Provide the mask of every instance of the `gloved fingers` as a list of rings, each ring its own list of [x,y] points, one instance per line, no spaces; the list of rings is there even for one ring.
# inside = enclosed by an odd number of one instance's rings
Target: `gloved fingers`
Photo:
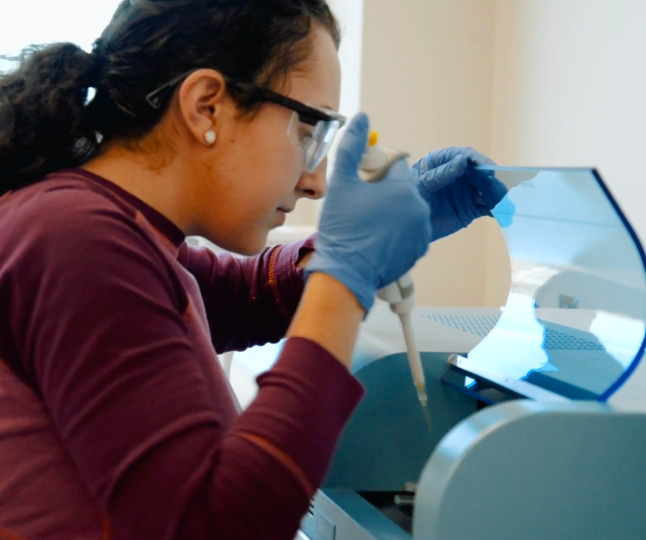
[[[496,165],[490,158],[470,147],[459,147],[455,146],[449,148],[433,151],[416,163],[413,167],[422,172],[426,172],[445,164],[453,160],[459,155],[464,156],[477,166]]]
[[[476,190],[474,195],[473,200],[476,206],[485,210],[488,212],[489,210],[484,198],[480,192]]]
[[[467,178],[470,184],[476,188],[480,197],[474,202],[485,205],[489,210],[493,210],[508,193],[507,187],[495,177],[494,171],[479,171],[469,168],[467,172]]]
[[[433,193],[450,185],[463,176],[467,170],[468,165],[468,161],[466,157],[462,155],[457,155],[451,160],[426,172],[418,171],[418,187],[422,196],[427,200],[431,197]]]
[[[444,149],[432,151],[413,165],[413,168],[423,173],[428,172],[440,166],[447,164],[460,154],[461,147],[452,147]]]
[[[360,181],[357,175],[357,172],[367,145],[369,130],[369,120],[366,114],[361,113],[353,118],[344,136],[339,145],[337,153],[334,178],[338,180],[353,180]]]
[[[461,149],[461,154],[465,155],[469,160],[473,164],[477,166],[495,166],[496,164],[494,161],[485,155],[470,147],[465,147]]]

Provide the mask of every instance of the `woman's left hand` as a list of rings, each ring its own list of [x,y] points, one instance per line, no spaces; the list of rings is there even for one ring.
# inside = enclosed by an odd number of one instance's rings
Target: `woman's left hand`
[[[491,216],[491,211],[504,197],[508,191],[504,184],[497,180],[493,172],[475,170],[475,166],[496,165],[489,158],[469,147],[453,147],[432,152],[412,166],[413,177],[420,193],[429,205],[431,212],[432,241],[448,236],[466,227],[472,222],[480,217]]]

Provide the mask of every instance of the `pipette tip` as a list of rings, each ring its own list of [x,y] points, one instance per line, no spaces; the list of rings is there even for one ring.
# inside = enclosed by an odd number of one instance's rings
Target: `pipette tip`
[[[425,385],[416,385],[417,389],[418,398],[424,412],[425,418],[428,426],[429,432],[432,431],[432,426],[430,410],[428,404],[428,398]]]

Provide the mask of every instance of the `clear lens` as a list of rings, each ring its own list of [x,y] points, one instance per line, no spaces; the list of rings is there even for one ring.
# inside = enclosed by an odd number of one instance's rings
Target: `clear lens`
[[[304,154],[305,169],[310,173],[316,170],[327,155],[340,128],[340,122],[336,120],[326,121],[320,121],[315,125],[310,125],[300,121],[298,113],[294,112],[290,121],[288,128],[288,138],[295,146],[302,149]]]

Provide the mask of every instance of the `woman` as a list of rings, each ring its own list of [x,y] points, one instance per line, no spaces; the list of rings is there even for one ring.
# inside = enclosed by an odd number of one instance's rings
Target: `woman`
[[[186,235],[200,235],[233,252],[252,256],[262,251],[269,230],[281,224],[300,198],[320,199],[326,193],[325,156],[332,138],[345,119],[338,114],[340,83],[337,25],[324,0],[229,1],[203,0],[124,0],[90,55],[68,43],[25,52],[16,70],[0,78],[0,481],[0,524],[5,538],[107,539],[293,539],[311,497],[322,481],[337,439],[363,391],[347,370],[359,324],[374,301],[375,291],[405,273],[424,253],[431,240],[451,233],[488,212],[502,195],[497,185],[467,166],[487,159],[467,148],[433,153],[410,170],[403,161],[377,186],[359,182],[357,168],[367,141],[368,121],[362,114],[352,122],[341,145],[316,239],[268,250],[253,258],[240,259],[191,248],[183,242]],[[241,415],[215,355],[290,336],[275,367],[259,378],[259,397]],[[92,101],[87,100],[88,88],[97,89]]]

